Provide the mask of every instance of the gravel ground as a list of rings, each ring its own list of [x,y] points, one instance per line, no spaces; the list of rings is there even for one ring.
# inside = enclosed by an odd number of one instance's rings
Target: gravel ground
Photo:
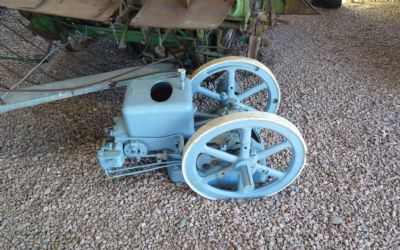
[[[336,11],[322,10],[319,16],[297,16],[285,17],[292,22],[287,26],[277,26],[265,35],[272,42],[270,47],[264,49],[262,59],[272,69],[280,83],[283,98],[279,114],[287,118],[299,127],[308,145],[309,153],[306,167],[299,179],[287,189],[272,197],[251,200],[211,201],[203,199],[184,185],[171,184],[164,172],[107,181],[97,164],[96,153],[104,136],[102,128],[110,125],[110,118],[119,114],[123,91],[99,93],[8,113],[0,117],[0,170],[3,175],[0,181],[0,249],[19,248],[212,248],[353,248],[396,249],[400,248],[399,219],[400,172],[399,168],[400,54],[400,5],[394,3],[347,5]],[[107,49],[91,62],[101,61],[111,53]],[[66,76],[62,64],[57,74]],[[88,49],[96,52],[96,44]]]

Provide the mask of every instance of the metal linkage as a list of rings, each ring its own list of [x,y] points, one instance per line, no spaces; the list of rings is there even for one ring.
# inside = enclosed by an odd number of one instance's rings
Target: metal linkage
[[[176,167],[181,165],[181,161],[165,161],[167,162],[162,162],[143,165],[127,164],[122,167],[118,168],[114,168],[106,171],[106,175],[114,179],[114,178],[118,178],[133,175],[143,174],[144,173],[153,171],[165,168]]]

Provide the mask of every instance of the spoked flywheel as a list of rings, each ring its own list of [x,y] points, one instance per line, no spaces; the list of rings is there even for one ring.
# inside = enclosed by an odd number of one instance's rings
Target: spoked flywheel
[[[214,119],[199,129],[190,139],[186,145],[183,154],[182,170],[186,183],[196,192],[209,199],[247,198],[269,196],[281,191],[295,180],[304,167],[306,155],[306,145],[298,129],[287,120],[274,114],[261,112],[239,112]]]
[[[262,111],[272,113],[276,113],[280,100],[280,93],[279,86],[272,72],[263,64],[253,59],[239,56],[231,56],[214,60],[204,65],[194,72],[191,78],[194,93],[208,97],[219,105],[209,110],[212,112],[221,107],[231,107],[231,109],[246,111]],[[207,84],[207,81],[214,81],[214,84]],[[241,74],[245,74],[244,79],[240,79]],[[266,93],[261,96],[257,95],[264,91]],[[253,104],[262,102],[259,106]],[[252,80],[253,84],[248,82]],[[246,87],[245,85],[251,85]],[[204,113],[210,113],[209,111]]]

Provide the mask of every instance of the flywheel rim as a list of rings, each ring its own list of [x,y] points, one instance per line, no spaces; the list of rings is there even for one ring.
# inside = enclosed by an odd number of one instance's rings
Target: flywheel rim
[[[291,184],[300,174],[304,167],[306,159],[306,145],[298,129],[291,123],[287,120],[274,114],[261,112],[241,112],[218,118],[208,123],[199,129],[190,139],[186,144],[183,152],[182,169],[183,175],[186,182],[195,192],[206,198],[214,200],[218,199],[241,198],[255,198],[259,197],[270,196],[282,190]],[[252,122],[252,126],[266,124],[268,128],[281,133],[286,133],[285,138],[290,142],[293,149],[293,158],[291,164],[287,169],[287,173],[283,173],[282,177],[275,182],[270,186],[269,185],[254,190],[250,193],[222,190],[203,182],[196,165],[196,160],[202,151],[202,144],[206,145],[207,141],[210,138],[230,129],[236,129],[241,126],[247,126]],[[225,157],[233,157],[226,159],[234,161],[235,157],[222,154]]]
[[[240,94],[238,95],[229,94],[229,92],[233,93],[235,87],[236,81],[233,77],[234,83],[230,84],[233,90],[227,89],[228,97],[232,97],[237,99],[237,104],[248,111],[262,111],[270,113],[276,113],[279,107],[280,101],[280,89],[275,77],[269,68],[259,61],[247,57],[239,56],[228,56],[210,61],[199,68],[192,74],[191,79],[194,93],[199,93],[209,97],[217,101],[222,101],[222,97],[217,93],[200,86],[203,81],[208,77],[216,73],[226,71],[230,74],[234,75],[236,71],[241,70],[249,72],[261,78],[262,82],[261,82]],[[263,110],[258,110],[248,105],[242,103],[243,100],[265,89],[268,93],[268,101]]]

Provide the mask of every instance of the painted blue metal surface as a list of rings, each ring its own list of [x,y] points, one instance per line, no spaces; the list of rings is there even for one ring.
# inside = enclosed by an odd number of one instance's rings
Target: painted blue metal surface
[[[154,81],[150,80],[140,80],[128,85],[122,110],[123,115],[128,133],[131,137],[161,137],[176,134],[182,134],[187,137],[191,136],[194,132],[194,109],[192,99],[192,92],[190,86],[190,81],[186,78],[175,77],[171,78],[163,78]]]
[[[110,175],[111,170],[114,168],[119,168],[123,166],[126,160],[124,154],[123,149],[123,145],[120,143],[115,143],[114,141],[108,140],[104,140],[100,151],[98,151],[97,158],[98,156],[99,163],[101,167],[104,171],[107,176]]]

